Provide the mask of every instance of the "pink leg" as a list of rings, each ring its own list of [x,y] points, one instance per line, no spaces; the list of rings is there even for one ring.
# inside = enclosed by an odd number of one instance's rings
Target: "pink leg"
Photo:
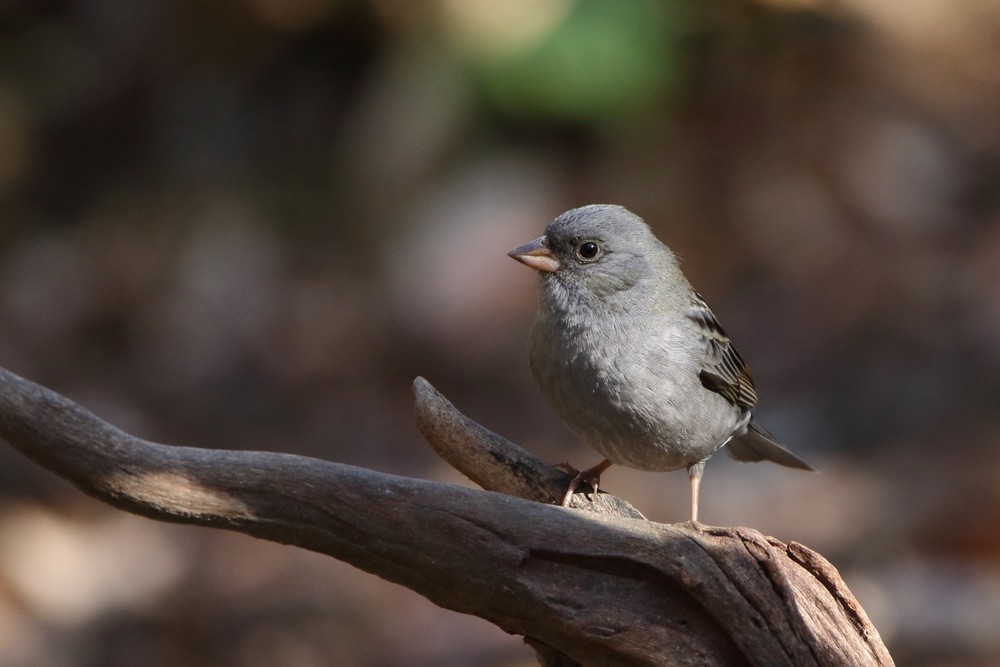
[[[701,479],[704,471],[705,461],[701,461],[688,467],[691,491],[691,523],[698,523],[699,500]]]

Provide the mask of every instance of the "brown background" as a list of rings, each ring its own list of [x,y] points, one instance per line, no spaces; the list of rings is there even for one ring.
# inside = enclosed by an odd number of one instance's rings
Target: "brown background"
[[[525,337],[534,304],[535,278],[503,254],[533,237],[561,210],[593,202],[622,203],[646,218],[675,251],[755,371],[762,423],[824,471],[814,476],[765,465],[741,466],[720,455],[708,465],[702,496],[702,520],[716,525],[745,525],[816,548],[837,564],[902,665],[988,666],[1000,660],[1000,3],[990,0],[800,0],[639,2],[438,0],[233,0],[213,2],[51,0],[0,4],[0,365],[64,393],[125,430],[165,443],[300,453],[407,475],[463,483],[420,442],[410,415],[410,380],[424,374],[471,416],[553,461],[594,464],[597,455],[576,444],[542,404],[527,370]],[[5,447],[0,447],[0,665],[162,665],[532,665],[531,651],[485,622],[440,610],[410,592],[313,554],[216,531],[156,524],[99,505]],[[687,486],[683,473],[652,475],[614,468],[603,481],[657,521],[685,519]]]

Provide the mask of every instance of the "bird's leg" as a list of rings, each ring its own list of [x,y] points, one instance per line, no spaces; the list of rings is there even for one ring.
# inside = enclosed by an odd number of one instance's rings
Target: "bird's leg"
[[[688,467],[688,471],[691,490],[691,521],[693,524],[698,522],[699,499],[701,479],[704,471],[705,461],[703,460]]]
[[[561,461],[561,462],[553,464],[553,467],[562,470],[570,475],[575,476],[580,472],[567,461]]]
[[[591,485],[595,494],[597,493],[602,473],[613,464],[610,460],[605,459],[597,465],[579,472],[573,477],[561,502],[561,506],[569,507],[571,498],[577,488],[581,482],[586,482]]]

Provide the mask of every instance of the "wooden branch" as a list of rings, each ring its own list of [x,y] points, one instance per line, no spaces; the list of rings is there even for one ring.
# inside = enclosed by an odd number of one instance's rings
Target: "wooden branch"
[[[787,545],[749,529],[657,524],[647,521],[628,504],[605,493],[574,498],[590,512],[547,504],[560,496],[568,477],[463,416],[422,378],[414,381],[419,426],[427,439],[446,460],[489,491],[406,478],[295,455],[173,447],[144,441],[118,430],[66,398],[0,369],[0,435],[25,455],[102,501],[152,519],[219,527],[327,554],[419,592],[439,606],[483,617],[507,631],[524,636],[546,665],[883,665],[893,664],[878,634],[833,567],[818,554],[796,543]]]

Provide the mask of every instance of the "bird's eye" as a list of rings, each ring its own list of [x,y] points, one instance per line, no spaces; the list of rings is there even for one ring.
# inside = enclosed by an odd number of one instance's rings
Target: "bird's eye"
[[[593,260],[597,258],[601,251],[600,245],[594,241],[585,241],[578,246],[577,251],[577,256],[583,260]]]

